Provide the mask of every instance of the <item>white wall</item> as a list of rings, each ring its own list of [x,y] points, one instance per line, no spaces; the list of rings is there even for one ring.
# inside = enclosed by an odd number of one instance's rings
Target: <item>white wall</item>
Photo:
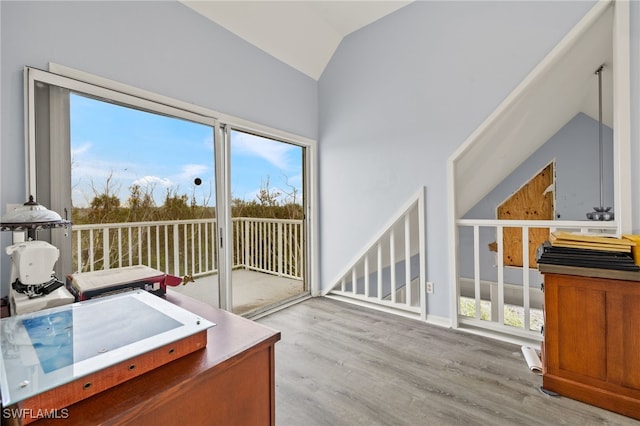
[[[631,36],[630,44],[631,56],[630,60],[631,70],[631,153],[632,183],[632,225],[634,234],[640,234],[640,1],[634,0],[630,2],[630,30]]]
[[[531,70],[593,6],[593,2],[415,2],[393,14],[347,37],[340,46],[319,82],[321,284],[324,289],[332,287],[337,276],[397,209],[422,185],[426,186],[427,279],[435,283],[435,293],[429,298],[428,313],[437,316],[449,316],[449,290],[447,224],[446,163],[449,156]]]
[[[178,2],[159,1],[63,2],[46,1],[36,2],[0,1],[1,29],[1,137],[0,210],[4,214],[7,203],[19,203],[25,200],[25,170],[23,120],[23,66],[28,65],[47,70],[50,61],[235,116],[313,139],[317,139],[317,82],[268,55]],[[9,261],[3,250],[0,255],[2,268],[0,272],[2,295],[6,294]],[[0,237],[0,248],[10,244],[10,235],[5,231]]]

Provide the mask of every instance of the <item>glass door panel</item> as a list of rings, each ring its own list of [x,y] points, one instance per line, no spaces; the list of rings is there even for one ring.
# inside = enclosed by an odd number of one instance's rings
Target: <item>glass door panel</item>
[[[304,208],[305,204],[304,183],[304,148],[299,146],[236,130],[230,130],[232,217],[233,254],[232,261],[232,309],[235,314],[248,315],[262,311],[298,297],[308,292],[305,277],[305,237]]]
[[[143,264],[166,273],[181,277],[186,284],[172,288],[214,306],[219,306],[217,239],[213,126],[143,110],[71,92],[70,100],[72,217],[73,225],[73,270],[82,272]]]

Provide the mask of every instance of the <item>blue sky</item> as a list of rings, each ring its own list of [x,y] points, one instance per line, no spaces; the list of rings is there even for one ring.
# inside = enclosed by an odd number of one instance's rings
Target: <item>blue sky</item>
[[[161,205],[168,190],[180,194],[195,195],[198,205],[215,205],[214,157],[213,128],[209,126],[123,107],[76,95],[71,95],[71,150],[72,172],[72,199],[74,207],[86,207],[95,195],[104,193],[110,176],[109,190],[119,197],[122,204],[126,203],[131,185],[136,184],[152,192],[157,205]],[[256,192],[269,180],[269,188],[284,193],[291,193],[291,188],[297,188],[299,203],[302,184],[302,148],[292,145],[234,131],[231,138],[231,188],[233,197],[249,201],[256,200]],[[199,186],[194,184],[194,178],[200,178],[202,182]]]

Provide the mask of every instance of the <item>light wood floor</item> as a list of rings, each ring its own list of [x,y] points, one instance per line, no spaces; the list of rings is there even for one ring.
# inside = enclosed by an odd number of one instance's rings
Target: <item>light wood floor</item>
[[[325,298],[314,298],[262,318],[258,322],[281,331],[282,340],[276,344],[276,421],[278,426],[400,425],[639,425],[635,420],[563,397],[551,397],[540,393],[541,377],[530,372],[518,346],[447,329]]]

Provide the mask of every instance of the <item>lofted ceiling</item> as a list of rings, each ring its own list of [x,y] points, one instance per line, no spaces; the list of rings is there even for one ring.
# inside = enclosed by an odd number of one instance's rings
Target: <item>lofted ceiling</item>
[[[182,3],[269,54],[314,79],[318,80],[342,39],[353,32],[411,3],[411,1],[393,0],[350,0],[328,1],[324,0],[304,1],[280,1],[266,0],[250,1],[182,0]]]
[[[456,167],[455,180],[461,186],[456,189],[457,218],[461,216],[580,111],[598,121],[598,81],[595,72],[603,63],[603,123],[613,128],[612,28],[613,24],[611,1],[601,1],[584,20],[591,22],[578,31],[574,29],[538,67],[521,84],[468,140],[454,154]],[[229,1],[207,0],[180,0],[187,6],[276,58],[316,80],[318,80],[343,38],[355,31],[411,3],[399,0],[291,0],[285,1],[263,0],[241,0]],[[482,164],[494,164],[488,169]]]
[[[483,197],[577,114],[581,111],[598,121],[598,80],[595,71],[604,63],[603,82],[603,123],[613,128],[613,3],[604,1],[596,4],[590,12],[514,91],[454,154],[456,193],[456,216],[461,217]]]
[[[409,4],[415,0],[223,0],[180,0],[185,5],[271,55],[316,80],[320,77],[324,69],[343,38],[353,32]],[[573,66],[570,79],[580,80],[583,86],[570,96],[575,109],[572,113],[582,112],[598,120],[598,108],[597,77],[592,73],[599,67],[592,62],[585,62],[584,57],[597,58],[596,62],[604,63],[607,68],[603,73],[604,111],[603,122],[612,128],[612,82],[610,66],[612,62],[610,19],[608,25],[600,25],[590,31],[593,47],[585,49],[584,54],[570,62]],[[551,89],[552,93],[567,93],[567,88],[561,84]]]

